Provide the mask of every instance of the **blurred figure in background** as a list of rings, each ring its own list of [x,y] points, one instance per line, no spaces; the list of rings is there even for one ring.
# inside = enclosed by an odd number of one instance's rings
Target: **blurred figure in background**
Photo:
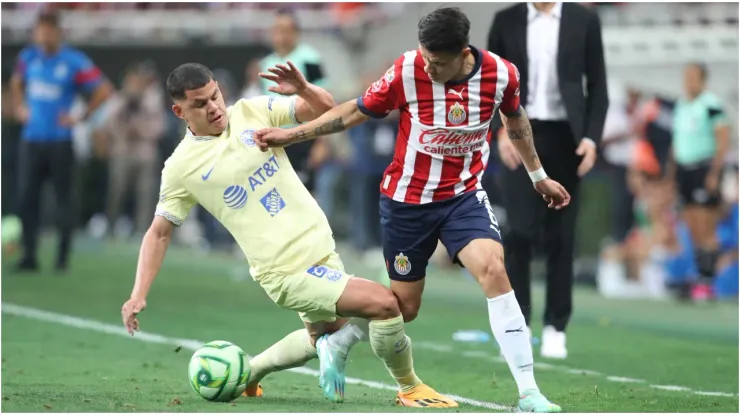
[[[268,68],[291,61],[305,76],[308,82],[325,89],[327,83],[320,53],[313,48],[300,42],[300,28],[295,14],[289,9],[281,9],[277,11],[271,34],[271,45],[274,51],[260,62],[260,68],[262,72],[267,72]],[[327,172],[330,176],[338,171],[329,166],[332,153],[327,139],[323,137],[316,140],[306,141],[289,147],[285,149],[291,163],[302,182],[315,197],[328,217],[331,217],[332,205],[331,196],[334,189],[316,189],[319,184],[325,187],[330,186],[336,181],[331,177],[317,180],[317,175],[321,174],[320,170],[328,168]],[[273,84],[261,78],[263,94],[276,95],[268,89]]]
[[[160,86],[149,82],[153,76],[153,69],[144,64],[134,64],[125,73],[121,90],[114,96],[104,130],[109,140],[109,177],[107,211],[109,230],[119,228],[122,206],[129,189],[133,187],[135,191],[135,219],[133,229],[140,234],[146,230],[156,204],[156,183],[158,163],[158,146],[165,129],[165,114],[164,99]]]
[[[380,200],[380,189],[385,169],[392,161],[398,129],[398,112],[393,112],[388,117],[381,119],[372,119],[349,130],[349,140],[352,150],[348,169],[352,177],[350,189],[350,209],[353,214],[352,227],[352,242],[356,250],[363,254],[363,260],[371,267],[382,265],[384,261],[381,245],[379,204]],[[362,81],[361,86],[370,85],[377,77],[375,73]],[[359,94],[365,93],[363,89]]]
[[[60,234],[56,263],[57,272],[67,270],[75,219],[73,191],[73,180],[75,164],[72,142],[72,128],[79,120],[71,116],[70,111],[76,96],[80,93],[87,95],[88,99],[86,111],[81,118],[86,119],[110,96],[112,89],[99,70],[84,53],[63,44],[59,18],[56,14],[50,12],[40,15],[33,30],[34,45],[26,47],[20,52],[11,81],[12,104],[17,118],[23,125],[22,140],[19,159],[19,211],[23,224],[23,257],[18,266],[18,271],[34,271],[38,269],[37,258],[37,245],[40,223],[39,212],[42,186],[48,180],[52,181],[57,201],[57,216]]]
[[[705,89],[708,74],[705,65],[698,63],[692,63],[685,68],[684,79],[685,96],[676,103],[673,122],[673,155],[675,162],[675,176],[683,207],[682,217],[689,229],[694,244],[696,261],[700,278],[692,288],[692,297],[698,301],[712,298],[711,281],[714,276],[718,253],[718,244],[715,233],[718,222],[720,195],[719,189],[724,160],[729,147],[729,124],[720,99],[715,95]]]
[[[245,68],[245,82],[241,94],[241,98],[248,99],[255,98],[263,94],[262,82],[259,73],[261,70],[260,64],[260,59],[252,59],[247,64]]]
[[[611,227],[610,236],[613,247],[621,247],[634,222],[633,206],[634,198],[627,185],[628,170],[634,151],[634,146],[636,139],[633,118],[639,105],[640,93],[636,90],[631,88],[627,89],[618,82],[613,82],[609,89],[609,106],[604,127],[603,140],[601,144],[603,158],[606,163],[610,189]]]
[[[541,242],[546,252],[546,294],[541,356],[565,360],[567,353],[565,330],[572,315],[576,229],[581,178],[591,170],[597,158],[597,143],[601,141],[608,104],[606,71],[600,19],[596,12],[576,3],[547,2],[517,3],[495,14],[488,38],[488,50],[508,60],[517,66],[521,79],[521,100],[530,120],[537,150],[544,168],[552,179],[562,184],[572,197],[571,205],[559,211],[548,210],[537,193],[521,192],[532,184],[510,139],[502,128],[497,140],[499,154],[505,165],[503,187],[509,224],[504,238],[506,269],[529,328],[532,308],[530,266],[534,246]]]

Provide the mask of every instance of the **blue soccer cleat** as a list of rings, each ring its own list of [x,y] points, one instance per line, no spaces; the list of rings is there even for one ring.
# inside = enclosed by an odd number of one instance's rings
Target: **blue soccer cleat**
[[[319,361],[320,359],[320,372],[319,383],[325,397],[331,401],[338,403],[343,402],[345,389],[345,375],[346,357],[339,351],[331,346],[328,340],[328,335],[325,335],[317,340],[316,345]]]
[[[561,407],[549,401],[537,390],[526,390],[521,396],[519,400],[518,409],[516,409],[520,412],[545,413],[557,413],[562,412]]]

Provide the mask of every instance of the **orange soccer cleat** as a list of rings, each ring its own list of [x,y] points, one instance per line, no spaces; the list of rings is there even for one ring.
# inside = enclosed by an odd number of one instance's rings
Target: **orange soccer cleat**
[[[258,385],[248,385],[244,392],[242,394],[243,396],[248,397],[262,397],[263,395],[263,389],[260,383],[256,384]]]
[[[425,384],[421,384],[409,392],[399,392],[396,398],[396,405],[407,407],[428,408],[454,408],[459,407],[457,403],[451,399],[445,396],[440,394]]]

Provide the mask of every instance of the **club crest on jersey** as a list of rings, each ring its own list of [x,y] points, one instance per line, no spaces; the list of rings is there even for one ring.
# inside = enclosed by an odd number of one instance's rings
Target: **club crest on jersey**
[[[386,72],[384,76],[386,82],[390,84],[394,79],[395,77],[395,68],[396,67],[392,66]]]
[[[251,129],[248,129],[243,131],[240,135],[240,139],[245,146],[249,147],[253,147],[257,144],[256,143],[253,138],[255,131]]]
[[[399,253],[399,255],[395,256],[394,267],[395,271],[400,275],[407,275],[411,270],[411,264],[407,256],[406,257],[403,253]]]
[[[455,103],[450,109],[448,113],[448,121],[451,123],[456,125],[464,122],[466,118],[466,113],[463,106],[459,103]]]

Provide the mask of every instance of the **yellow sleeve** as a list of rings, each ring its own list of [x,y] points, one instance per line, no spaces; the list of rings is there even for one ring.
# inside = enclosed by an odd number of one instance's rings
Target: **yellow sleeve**
[[[285,127],[299,124],[296,118],[295,109],[296,111],[296,96],[287,97],[262,96],[247,100],[240,100],[242,112],[249,108],[255,113],[264,116],[270,127]]]
[[[182,185],[180,179],[172,165],[166,163],[162,173],[159,201],[157,205],[155,215],[165,218],[176,226],[182,225],[190,210],[196,204],[195,200]]]

